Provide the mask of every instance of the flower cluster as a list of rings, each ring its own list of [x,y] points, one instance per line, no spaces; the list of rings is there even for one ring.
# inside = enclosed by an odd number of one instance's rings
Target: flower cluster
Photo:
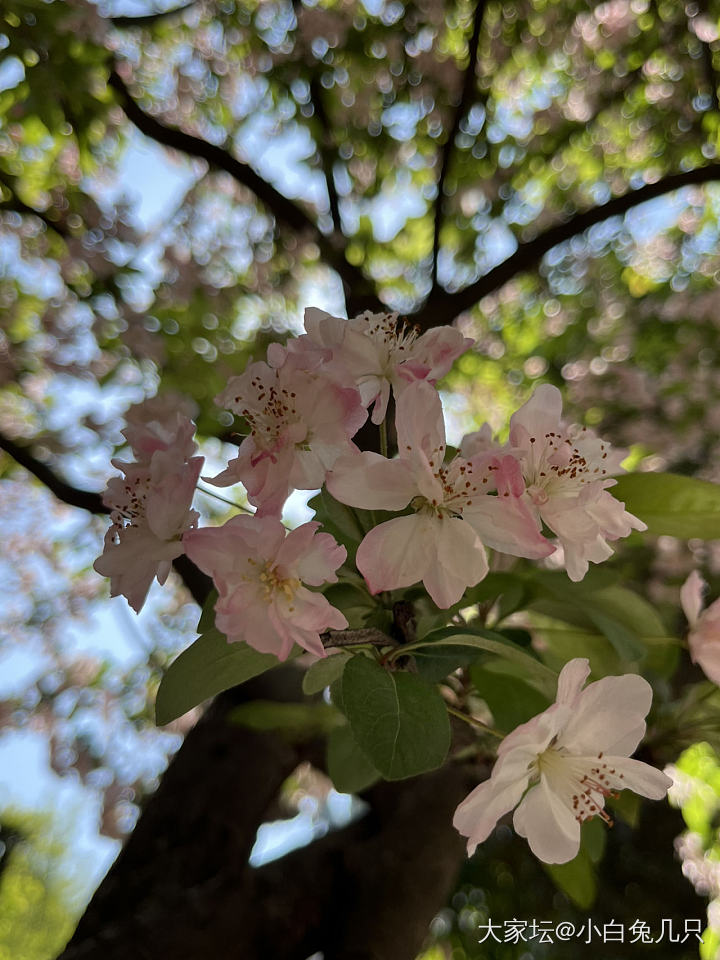
[[[542,385],[511,419],[508,443],[496,443],[488,425],[464,437],[458,451],[448,451],[442,406],[436,383],[473,343],[451,327],[432,329],[422,334],[399,323],[396,315],[365,313],[347,322],[313,308],[306,311],[304,335],[270,347],[265,360],[250,363],[242,374],[232,377],[215,402],[238,417],[243,437],[236,455],[210,483],[222,487],[241,483],[255,512],[233,517],[220,527],[199,528],[191,502],[204,459],[195,456],[194,427],[186,409],[155,398],[131,409],[124,434],[136,460],[112,462],[124,475],[110,480],[104,499],[113,520],[95,569],[111,578],[113,595],[124,594],[138,611],[155,576],[163,583],[173,560],[183,553],[212,578],[218,593],[214,623],[230,642],[240,642],[285,661],[296,646],[323,658],[327,631],[346,630],[349,621],[320,590],[346,574],[347,551],[315,520],[288,532],[280,519],[290,492],[325,487],[337,503],[371,512],[354,560],[372,595],[422,583],[437,607],[449,611],[489,572],[487,549],[539,561],[561,546],[568,575],[575,581],[612,553],[609,543],[645,526],[609,493],[623,456],[588,430],[566,426],[562,419],[560,392]],[[566,862],[578,852],[581,822],[595,815],[608,820],[604,799],[626,786],[647,797],[662,797],[670,783],[664,774],[630,757],[643,735],[651,698],[651,686],[639,676],[606,677],[582,689],[590,671],[587,659],[573,659],[560,672],[556,703],[503,739],[491,778],[475,789],[456,811],[455,826],[468,839],[469,852],[489,835],[498,818],[517,806],[513,824],[539,858],[551,863]],[[699,585],[694,581],[684,592],[696,658],[707,670],[714,654],[709,643],[715,608],[700,616]],[[353,439],[369,416],[387,438],[386,417],[391,394],[395,402],[396,456],[360,450]],[[397,514],[372,519],[375,510]]]
[[[182,536],[196,525],[198,513],[190,507],[204,458],[195,456],[194,425],[186,414],[156,398],[131,408],[127,415],[128,425],[123,433],[136,459],[133,463],[113,459],[112,464],[125,475],[110,480],[102,501],[109,508],[112,523],[105,537],[103,554],[94,562],[96,572],[111,579],[111,596],[123,595],[138,613],[145,601],[150,586],[156,575],[160,584],[165,582],[173,560],[183,553]]]

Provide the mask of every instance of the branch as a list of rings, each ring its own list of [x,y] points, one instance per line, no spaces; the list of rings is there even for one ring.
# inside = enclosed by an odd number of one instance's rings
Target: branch
[[[320,136],[318,140],[318,149],[320,156],[327,187],[330,210],[335,230],[341,230],[341,224],[339,206],[339,200],[333,174],[332,137],[332,129],[325,110],[320,85],[317,80],[317,76],[313,75],[309,82],[311,100],[315,116],[320,127]]]
[[[464,311],[469,309],[485,296],[501,287],[515,276],[532,268],[554,247],[585,231],[594,225],[615,216],[622,216],[635,206],[685,187],[720,180],[720,161],[690,170],[667,175],[655,182],[612,199],[604,204],[579,213],[562,223],[557,224],[528,241],[520,243],[515,253],[476,281],[463,289],[453,293],[439,292],[430,302],[430,298],[413,319],[422,329],[441,324],[448,324]]]
[[[136,16],[118,16],[106,18],[112,25],[119,28],[136,27],[143,27],[152,25],[161,20],[179,15],[196,5],[199,0],[189,0],[189,2],[177,7],[151,14]]]
[[[311,217],[303,210],[256,173],[250,166],[234,157],[221,147],[167,125],[144,111],[132,97],[123,79],[113,70],[107,82],[117,93],[126,116],[142,133],[158,143],[194,157],[204,159],[212,168],[229,173],[238,183],[252,191],[267,208],[276,220],[296,231],[309,231],[327,263],[338,272],[346,288],[346,294],[370,290],[369,283],[361,271],[347,261],[344,255],[345,237],[337,230],[330,235],[323,234]],[[384,305],[372,294],[377,310],[382,310]]]
[[[0,450],[3,450],[44,485],[62,502],[94,514],[108,515],[111,511],[103,502],[100,493],[78,489],[57,476],[54,471],[33,456],[26,447],[17,444],[7,437],[0,433]],[[182,555],[173,561],[173,566],[196,602],[202,607],[212,588],[212,581],[203,573],[186,557]]]
[[[42,483],[61,501],[72,506],[82,509],[94,514],[109,514],[110,510],[103,502],[99,493],[77,489],[60,478],[48,467],[33,456],[26,447],[19,445],[4,435],[0,433],[0,448],[12,457],[17,463],[28,471]]]
[[[437,287],[437,273],[440,238],[443,216],[443,198],[445,183],[452,159],[455,141],[462,121],[468,113],[472,103],[475,86],[479,41],[487,0],[478,0],[475,10],[472,36],[469,45],[469,62],[464,74],[463,87],[460,101],[454,115],[453,122],[443,147],[441,166],[437,184],[437,195],[435,211],[431,285],[434,291]]]

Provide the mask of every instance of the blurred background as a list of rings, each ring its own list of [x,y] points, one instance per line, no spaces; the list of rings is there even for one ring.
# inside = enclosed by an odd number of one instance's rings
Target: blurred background
[[[107,524],[96,505],[121,447],[124,409],[159,390],[190,398],[207,462],[220,465],[232,422],[212,398],[270,342],[300,331],[305,305],[350,317],[365,309],[396,311],[424,328],[454,322],[477,343],[441,386],[451,442],[487,421],[501,434],[511,413],[540,381],[563,387],[570,413],[628,450],[628,469],[673,471],[720,482],[720,299],[719,4],[715,2],[499,0],[193,0],[173,9],[145,0],[4,0],[0,19],[0,960],[50,960],[57,956],[200,711],[159,730],[153,723],[154,696],[164,667],[196,637],[198,607],[175,574],[137,617],[92,569]],[[423,958],[563,956],[591,946],[477,942],[477,924],[512,918],[645,921],[658,935],[662,918],[701,918],[705,960],[720,954],[718,811],[720,807],[717,714],[709,713],[661,746],[657,755],[677,771],[672,803],[647,821],[637,807],[590,843],[592,855],[564,870],[545,868],[502,826],[462,872],[457,890],[431,923]],[[354,820],[362,802],[339,794],[305,762],[293,771],[257,837],[250,863],[259,866]],[[613,562],[619,577],[639,588],[669,633],[682,634],[678,587],[696,566],[720,594],[718,543],[632,537]],[[680,943],[612,943],[602,956],[698,957],[696,937]],[[227,505],[198,493],[196,504],[206,520],[223,521]],[[307,496],[294,496],[285,517],[293,524],[308,518]],[[684,663],[667,702],[699,674]]]

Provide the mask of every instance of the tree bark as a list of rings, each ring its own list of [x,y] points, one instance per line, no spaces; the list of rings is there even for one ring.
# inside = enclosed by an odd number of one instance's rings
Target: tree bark
[[[171,957],[175,960],[266,960],[303,960],[315,952],[340,960],[413,960],[426,937],[430,921],[447,900],[463,857],[463,841],[452,827],[452,811],[470,787],[468,768],[457,763],[410,781],[380,784],[367,792],[368,812],[358,821],[257,870],[247,864],[256,833],[283,782],[301,760],[318,760],[319,743],[292,745],[276,734],[259,733],[227,723],[227,711],[239,702],[261,697],[287,701],[299,698],[301,672],[291,666],[281,668],[217,698],[184,743],[149,802],[122,853],[99,888],[60,960],[120,960]]]

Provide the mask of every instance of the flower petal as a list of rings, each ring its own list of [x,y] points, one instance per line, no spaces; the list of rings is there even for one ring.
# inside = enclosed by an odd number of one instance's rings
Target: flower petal
[[[652,701],[652,688],[644,678],[634,674],[629,674],[622,676],[606,677],[587,686],[575,701],[574,709],[567,725],[559,737],[557,742],[573,753],[583,755],[597,755],[599,751],[606,754],[629,755],[636,749],[645,731],[644,719],[649,711]]]
[[[466,588],[480,582],[488,572],[487,558],[483,546],[472,527],[460,518],[442,518],[435,523],[436,535],[433,544],[427,546],[434,551],[434,556],[423,578],[423,582],[430,596],[439,608],[446,609],[460,600]]]
[[[397,399],[396,423],[398,447],[401,458],[409,451],[422,451],[429,460],[434,460],[438,466],[442,461],[445,449],[445,430],[441,399],[436,389],[425,381],[416,381],[405,388]],[[439,453],[439,462],[437,457],[435,453]]]
[[[540,783],[529,790],[515,812],[513,823],[516,832],[527,839],[533,854],[546,863],[564,863],[574,858],[578,854],[580,843],[580,825],[572,812],[552,789],[546,777],[541,775]]]
[[[616,789],[629,789],[647,798],[656,800],[662,799],[673,782],[671,778],[661,771],[641,761],[621,756],[603,756],[605,767],[604,772],[612,787]]]
[[[548,384],[543,384],[536,388],[529,400],[517,411],[512,416],[510,422],[510,442],[514,445],[516,441],[513,436],[516,427],[523,427],[529,436],[538,439],[559,428],[562,411],[562,396],[558,388]]]
[[[337,501],[363,509],[402,510],[418,492],[410,462],[404,459],[389,460],[374,452],[365,451],[360,453],[344,456],[337,460],[332,471],[327,475],[326,488]]]
[[[564,665],[558,677],[556,703],[565,703],[572,706],[579,696],[582,688],[590,673],[590,666],[588,658],[575,658]]]
[[[697,570],[693,570],[687,578],[680,590],[680,595],[681,605],[690,626],[693,626],[697,621],[703,606],[703,593],[708,586]]]
[[[357,550],[356,565],[365,578],[372,593],[409,586],[423,579],[432,560],[432,549],[436,528],[431,519],[417,514],[412,514],[387,521],[372,529],[365,537]]]
[[[533,514],[525,502],[513,496],[486,496],[474,496],[471,505],[463,508],[463,516],[473,527],[485,545],[510,555],[536,559],[547,557],[554,552],[555,548],[541,533]]]
[[[475,788],[456,809],[453,820],[453,825],[461,835],[468,837],[467,853],[471,856],[478,844],[482,843],[491,833],[500,817],[507,813],[519,802],[528,783],[528,776],[500,784],[492,777]]]

